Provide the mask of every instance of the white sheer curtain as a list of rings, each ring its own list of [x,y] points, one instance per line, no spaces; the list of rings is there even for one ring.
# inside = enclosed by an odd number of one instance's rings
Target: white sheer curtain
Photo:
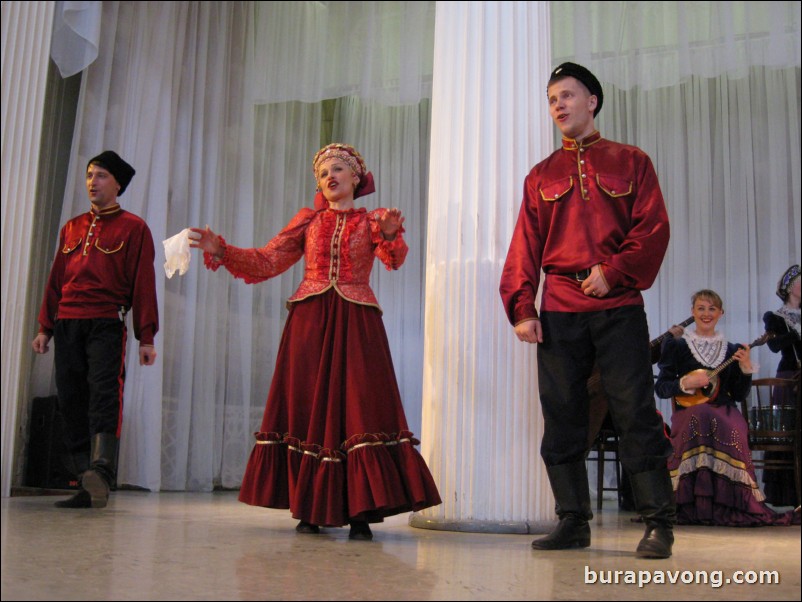
[[[116,149],[138,172],[120,204],[148,221],[157,245],[157,263],[164,261],[160,241],[190,225],[209,226],[238,246],[262,246],[302,207],[311,205],[315,186],[310,161],[321,144],[322,98],[357,92],[362,99],[340,99],[335,103],[333,137],[359,147],[376,177],[378,193],[363,199],[366,207],[397,206],[405,213],[411,253],[402,271],[388,274],[374,268],[374,284],[381,304],[412,429],[419,432],[422,331],[422,277],[429,105],[431,62],[433,3],[207,2],[104,2],[99,58],[85,71],[63,221],[88,208],[80,175],[88,159],[105,148]],[[273,281],[249,287],[226,273],[207,272],[195,254],[188,274],[168,280],[156,272],[162,330],[155,340],[160,357],[155,366],[144,368],[128,361],[119,482],[155,490],[209,490],[216,486],[238,487],[263,411],[286,313],[284,303],[301,278],[301,264]],[[343,49],[339,56],[328,50],[323,72],[315,55],[306,53],[319,33],[320,18],[329,32],[340,32]],[[288,86],[297,74],[312,73],[310,97]],[[373,75],[354,84],[345,75],[367,71]],[[376,56],[378,47],[392,48],[389,55]],[[133,340],[128,357],[136,356]]]
[[[697,289],[711,287],[723,296],[726,311],[721,327],[730,340],[748,343],[763,332],[762,314],[781,304],[774,294],[777,281],[787,267],[800,261],[801,230],[800,133],[800,4],[796,2],[553,2],[555,64],[570,59],[587,66],[601,79],[606,99],[596,124],[604,136],[643,148],[654,160],[671,219],[673,238],[655,286],[644,295],[653,337],[690,315],[690,295]],[[756,353],[761,375],[773,375],[778,359],[763,346]],[[670,414],[668,403],[661,404],[664,411]]]
[[[53,29],[53,36],[50,53],[61,74],[65,78],[81,72],[97,58],[98,54],[102,20],[102,1],[62,1],[56,2]]]
[[[368,1],[346,2],[260,2],[256,3],[254,53],[266,63],[252,73],[255,103],[270,103],[298,100],[312,102],[347,96],[354,96],[392,106],[414,104],[431,96],[431,84],[434,20],[434,2],[411,1],[405,2],[376,2]]]
[[[423,390],[425,408],[421,448],[439,488],[443,504],[414,515],[411,524],[430,528],[524,533],[553,526],[554,502],[543,463],[537,455],[544,424],[538,401],[535,348],[518,342],[503,310],[497,290],[521,201],[522,182],[532,165],[551,153],[551,131],[545,94],[533,96],[550,74],[549,6],[546,2],[486,2],[438,2],[434,62],[431,151],[426,267],[426,317]]]
[[[590,67],[600,80],[624,89],[639,87],[646,90],[675,85],[693,75],[709,79],[725,75],[735,78],[747,77],[750,68],[756,66],[779,68],[799,65],[802,51],[800,31],[802,4],[795,1],[766,2],[750,1],[603,1],[552,1],[553,49],[555,60],[572,57],[577,62]]]
[[[244,23],[248,23],[246,3],[158,2],[105,2],[100,57],[84,74],[63,221],[88,208],[81,175],[87,160],[104,148],[116,149],[138,172],[120,204],[149,222],[157,247],[157,258],[163,257],[160,241],[189,225],[212,224],[231,233],[232,237],[241,238],[253,211],[253,191],[245,174],[254,151],[242,144],[248,113],[241,110],[244,96]],[[248,444],[250,403],[258,404],[259,395],[251,395],[250,369],[250,331],[251,297],[239,288],[221,288],[196,264],[187,276],[168,281],[157,272],[161,327],[156,343],[160,357],[155,366],[144,368],[129,360],[125,396],[125,414],[120,457],[120,482],[152,489],[210,489],[214,484],[235,485],[238,479],[222,467],[241,463]],[[136,343],[132,340],[128,355],[135,358]]]

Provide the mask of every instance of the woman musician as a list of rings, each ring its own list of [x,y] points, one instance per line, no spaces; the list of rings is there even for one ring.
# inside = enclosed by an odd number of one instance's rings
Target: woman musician
[[[715,327],[724,313],[722,299],[715,291],[704,289],[692,295],[692,313],[696,330],[686,330],[680,337],[666,340],[659,366],[660,371],[655,387],[658,396],[681,401],[685,398],[695,396],[715,385],[715,390],[707,401],[685,406],[675,402],[671,423],[671,441],[674,452],[668,463],[676,497],[679,524],[693,524],[733,526],[787,525],[799,522],[799,514],[792,512],[778,514],[766,505],[764,496],[757,484],[747,437],[749,427],[735,404],[750,392],[753,369],[749,347],[729,343]],[[728,362],[728,366],[713,378],[709,372]]]

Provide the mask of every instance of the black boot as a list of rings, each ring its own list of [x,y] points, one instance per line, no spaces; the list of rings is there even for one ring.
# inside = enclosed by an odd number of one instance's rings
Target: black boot
[[[350,521],[350,526],[349,539],[354,540],[358,540],[369,541],[373,539],[373,535],[368,523],[365,521]]]
[[[321,532],[319,526],[304,521],[300,521],[295,529],[297,533],[310,534],[317,534]]]
[[[636,556],[642,558],[669,558],[672,554],[672,548],[674,541],[673,526],[676,522],[676,508],[671,480],[667,469],[660,469],[631,475],[631,479],[637,512],[641,515],[646,526],[646,531],[636,550]]]
[[[55,502],[53,506],[60,508],[88,508],[92,507],[92,503],[91,496],[85,489],[81,488],[74,495],[67,499]]]
[[[557,550],[573,548],[581,548],[590,546],[590,527],[588,522],[593,516],[591,509],[588,480],[585,462],[581,461],[575,463],[546,467],[556,503],[556,510],[559,520],[557,528],[550,534],[545,537],[535,540],[531,544],[533,549],[544,550]]]
[[[114,433],[96,433],[91,440],[90,468],[82,475],[82,488],[88,492],[91,498],[91,508],[104,508],[107,504],[110,489],[116,478],[116,472],[118,440]]]
[[[71,474],[75,475],[78,480],[79,485],[79,489],[72,497],[54,503],[55,506],[61,508],[91,508],[91,495],[81,486],[82,480],[82,476],[89,467],[89,454],[84,452],[71,455],[65,462],[66,467]]]

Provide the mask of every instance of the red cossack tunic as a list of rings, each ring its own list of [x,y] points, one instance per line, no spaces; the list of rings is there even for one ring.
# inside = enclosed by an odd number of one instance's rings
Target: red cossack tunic
[[[154,268],[155,251],[151,233],[145,221],[116,204],[98,213],[91,211],[76,217],[65,224],[60,233],[59,247],[51,270],[39,316],[40,331],[52,335],[55,319],[120,318],[121,311],[132,310],[134,334],[141,344],[152,345],[159,327]]]
[[[658,180],[649,157],[639,148],[602,139],[598,131],[580,142],[564,138],[562,147],[532,169],[525,181],[523,200],[501,279],[500,292],[508,318],[513,325],[537,317],[535,301],[539,285],[541,268],[547,275],[541,301],[541,311],[574,312],[597,311],[630,305],[643,305],[641,291],[650,287],[656,277],[669,242],[669,222]],[[575,279],[561,274],[581,271],[600,263],[611,292],[603,298],[587,297]]]
[[[243,503],[274,508],[289,508],[295,518],[320,526],[341,526],[353,520],[378,522],[391,515],[425,508],[440,503],[439,494],[406,421],[378,303],[369,285],[369,276],[376,256],[391,270],[401,267],[408,249],[400,230],[393,241],[385,241],[376,220],[386,209],[338,211],[302,209],[280,234],[260,249],[243,249],[224,244],[223,262],[217,263],[206,253],[204,262],[212,270],[222,264],[228,271],[252,284],[282,273],[303,256],[305,260],[304,279],[289,301],[290,310],[279,348],[275,370],[261,426],[245,472],[239,498]]]

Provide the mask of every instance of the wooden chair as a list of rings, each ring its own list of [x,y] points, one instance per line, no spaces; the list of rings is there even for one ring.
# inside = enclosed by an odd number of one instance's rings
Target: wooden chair
[[[800,425],[802,398],[802,388],[799,377],[792,379],[768,378],[753,379],[752,383],[753,391],[751,408],[748,398],[741,401],[741,410],[749,428],[748,435],[749,445],[752,452],[787,452],[786,458],[775,458],[769,459],[752,457],[755,467],[765,470],[793,470],[794,474],[797,505],[802,504],[802,492],[800,458],[802,447],[800,439]],[[784,396],[785,400],[792,400],[792,404],[780,407],[772,404],[775,389],[779,387],[787,388],[791,393]]]
[[[596,436],[590,446],[589,452],[594,455],[588,455],[588,461],[597,461],[597,511],[602,509],[604,491],[613,491],[617,493],[619,508],[621,504],[623,494],[621,468],[619,456],[618,436],[608,411]],[[604,478],[605,464],[609,461],[614,461],[616,479],[614,487],[604,487]],[[607,457],[608,452],[612,457]]]

